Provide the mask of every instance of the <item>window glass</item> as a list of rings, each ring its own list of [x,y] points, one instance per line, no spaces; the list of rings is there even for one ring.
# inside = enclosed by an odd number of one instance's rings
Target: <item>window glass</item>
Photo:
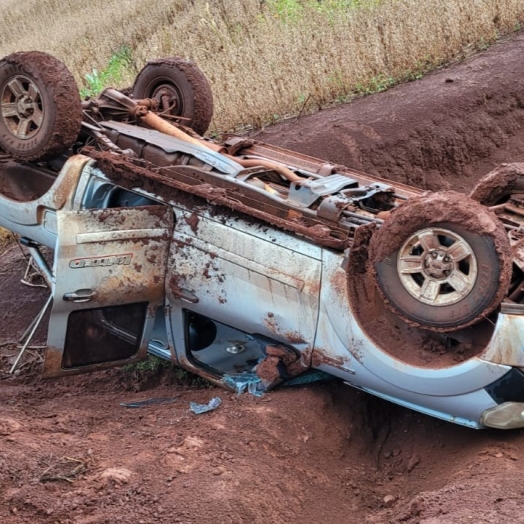
[[[147,303],[132,304],[97,308],[72,312],[69,316],[62,365],[65,369],[76,367],[131,358],[139,349],[146,316]]]

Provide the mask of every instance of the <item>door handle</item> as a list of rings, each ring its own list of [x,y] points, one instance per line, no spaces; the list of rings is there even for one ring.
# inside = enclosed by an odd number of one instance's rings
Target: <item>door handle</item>
[[[199,302],[199,298],[191,291],[183,288],[178,288],[180,289],[172,290],[174,297],[183,301],[195,304]]]
[[[97,296],[97,292],[91,289],[83,289],[73,292],[65,293],[62,300],[70,302],[81,303],[90,301]]]

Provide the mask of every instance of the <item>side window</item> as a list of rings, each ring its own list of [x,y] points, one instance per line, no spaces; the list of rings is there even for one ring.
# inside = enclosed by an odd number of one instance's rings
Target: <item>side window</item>
[[[146,316],[147,302],[131,304],[96,308],[74,311],[69,315],[62,365],[65,369],[119,360],[127,359],[131,357],[139,350]]]

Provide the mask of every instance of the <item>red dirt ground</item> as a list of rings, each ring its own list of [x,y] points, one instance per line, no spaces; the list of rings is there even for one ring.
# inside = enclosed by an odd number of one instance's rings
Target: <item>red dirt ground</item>
[[[16,245],[10,245],[1,257],[0,290],[0,523],[23,523],[195,523],[374,523],[443,524],[524,522],[521,505],[524,494],[524,432],[474,431],[435,420],[365,395],[336,381],[295,388],[281,388],[259,399],[246,395],[238,398],[216,388],[192,387],[173,370],[153,375],[117,370],[47,382],[39,378],[39,350],[30,350],[17,377],[6,375],[16,353],[14,344],[45,299],[46,292],[19,284],[26,264]],[[475,57],[388,92],[275,126],[258,134],[259,139],[422,187],[469,190],[479,178],[501,162],[524,162],[524,36],[522,32]],[[198,417],[189,412],[189,401],[205,402],[216,395],[224,401],[216,411]],[[181,395],[174,403],[131,409],[120,406],[120,402]],[[36,346],[46,338],[39,332]]]

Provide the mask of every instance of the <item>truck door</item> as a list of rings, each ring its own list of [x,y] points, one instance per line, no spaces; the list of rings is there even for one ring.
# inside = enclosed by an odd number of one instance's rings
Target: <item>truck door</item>
[[[281,344],[300,353],[303,364],[307,367],[314,345],[320,301],[322,248],[263,223],[245,220],[239,216],[216,213],[211,216],[190,211],[179,211],[171,248],[170,267],[177,268],[167,280],[166,294],[171,305],[171,326],[178,364],[216,382],[224,373],[233,374],[251,370],[258,360],[266,356],[262,349],[271,342]]]
[[[164,286],[167,256],[173,227],[173,214],[170,207],[153,205],[142,207],[61,211],[57,213],[58,236],[54,264],[53,308],[51,314],[44,370],[45,378],[98,370],[144,359],[157,308],[164,305]]]

